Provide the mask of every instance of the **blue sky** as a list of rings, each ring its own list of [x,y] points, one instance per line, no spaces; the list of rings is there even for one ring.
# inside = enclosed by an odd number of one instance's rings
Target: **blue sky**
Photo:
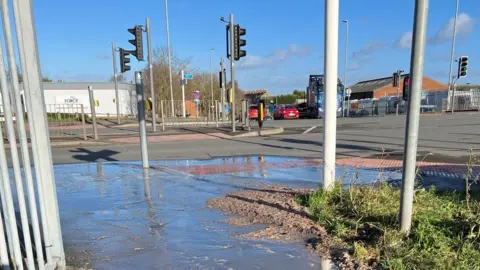
[[[209,48],[216,48],[213,55],[214,71],[218,71],[219,57],[225,57],[225,25],[219,20],[222,15],[228,19],[229,13],[235,13],[235,22],[247,29],[247,56],[237,63],[237,78],[242,89],[246,90],[266,88],[272,94],[287,93],[295,89],[305,89],[309,74],[323,74],[324,22],[324,0],[169,0],[169,14],[172,49],[179,57],[192,57],[192,66],[200,70],[208,71],[210,67]],[[133,48],[127,41],[131,36],[126,29],[144,23],[146,16],[151,19],[153,46],[166,46],[164,0],[127,1],[123,0],[92,0],[76,1],[54,0],[33,0],[42,69],[45,76],[68,81],[106,81],[112,73],[111,52],[111,41],[115,41],[118,47]],[[413,23],[414,0],[340,0],[340,20],[349,20],[348,85],[357,81],[390,75],[399,68],[408,71],[410,59],[410,40]],[[428,42],[425,59],[425,75],[446,83],[448,75],[452,28],[456,0],[431,0],[428,21]],[[480,8],[477,0],[460,0],[456,56],[469,55],[469,76],[458,82],[480,83]],[[339,23],[339,76],[343,78],[344,47],[345,25]],[[146,63],[138,63],[132,59],[132,70],[143,67]]]

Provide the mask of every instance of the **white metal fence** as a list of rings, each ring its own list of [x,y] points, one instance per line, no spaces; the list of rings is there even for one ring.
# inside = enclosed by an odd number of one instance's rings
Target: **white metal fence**
[[[1,269],[65,269],[65,259],[56,192],[55,179],[53,170],[46,110],[43,93],[33,17],[31,0],[13,0],[13,12],[10,12],[8,0],[1,0],[1,12],[6,52],[2,53],[4,47],[0,46],[0,85],[3,104],[3,112],[0,131],[0,138],[4,138],[4,132],[8,141],[8,151],[4,141],[0,139],[0,194],[1,204],[0,227],[0,263]],[[21,100],[17,73],[15,68],[10,68],[10,73],[7,78],[6,61],[9,67],[21,66],[25,91],[25,106],[27,110],[27,120],[23,116],[25,112]],[[10,14],[14,15],[15,29],[20,63],[16,62]],[[31,148],[34,168],[31,164],[27,134],[27,130],[30,135]]]

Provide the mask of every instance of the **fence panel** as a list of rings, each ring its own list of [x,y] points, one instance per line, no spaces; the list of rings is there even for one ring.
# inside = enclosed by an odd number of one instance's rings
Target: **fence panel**
[[[87,130],[91,130],[92,128],[90,124],[88,125],[82,121],[82,117],[87,123],[91,123],[90,117],[84,114],[83,105],[81,104],[47,104],[46,107],[48,126],[51,139],[52,138],[62,138],[66,137],[79,138],[84,139],[86,135]]]
[[[163,100],[163,117],[159,116],[164,122],[165,128],[188,126],[215,126],[217,123],[217,117],[221,116],[217,113],[223,111],[215,106],[221,106],[219,102],[214,100],[202,100],[198,101],[192,100],[186,100],[184,104],[181,100],[174,100],[174,112],[172,113],[170,100]],[[182,114],[185,109],[185,115]]]

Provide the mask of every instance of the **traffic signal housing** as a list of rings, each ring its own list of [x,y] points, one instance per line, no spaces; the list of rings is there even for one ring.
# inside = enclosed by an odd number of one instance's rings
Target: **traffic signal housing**
[[[119,48],[120,59],[120,63],[121,73],[123,73],[130,70],[132,68],[128,65],[126,64],[130,63],[130,59],[127,57],[130,53],[130,52],[123,49],[124,48]]]
[[[468,56],[460,56],[458,60],[459,65],[458,66],[458,73],[457,78],[465,77],[467,76],[468,62]]]
[[[404,78],[403,85],[403,89],[402,96],[403,100],[407,101],[409,96],[410,83],[410,79],[409,75],[406,75]]]
[[[233,51],[234,60],[238,61],[241,58],[246,56],[247,52],[244,50],[242,50],[242,47],[246,45],[247,41],[243,39],[240,38],[245,35],[246,35],[246,29],[241,28],[238,24],[234,26],[234,32],[233,30],[234,38],[234,53]]]
[[[400,73],[396,72],[394,73],[393,74],[393,87],[398,87],[399,85],[399,74]]]
[[[134,35],[134,39],[129,40],[129,44],[130,43],[135,46],[135,50],[130,53],[136,57],[138,61],[142,61],[144,60],[143,47],[143,31],[141,26],[137,24],[134,28],[128,29],[128,33],[129,32]]]

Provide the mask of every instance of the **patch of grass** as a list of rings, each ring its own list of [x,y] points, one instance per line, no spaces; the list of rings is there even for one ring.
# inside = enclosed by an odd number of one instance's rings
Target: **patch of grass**
[[[319,224],[325,227],[333,237],[349,247],[353,256],[359,261],[369,264],[378,264],[390,269],[480,269],[480,204],[478,191],[471,194],[463,192],[436,192],[434,188],[426,191],[421,189],[415,193],[412,228],[408,236],[399,231],[398,213],[400,206],[400,190],[386,183],[382,183],[375,187],[371,186],[359,186],[351,185],[349,189],[345,189],[340,183],[336,183],[332,190],[328,191],[320,189],[309,194],[297,197],[297,202],[306,207]]]

